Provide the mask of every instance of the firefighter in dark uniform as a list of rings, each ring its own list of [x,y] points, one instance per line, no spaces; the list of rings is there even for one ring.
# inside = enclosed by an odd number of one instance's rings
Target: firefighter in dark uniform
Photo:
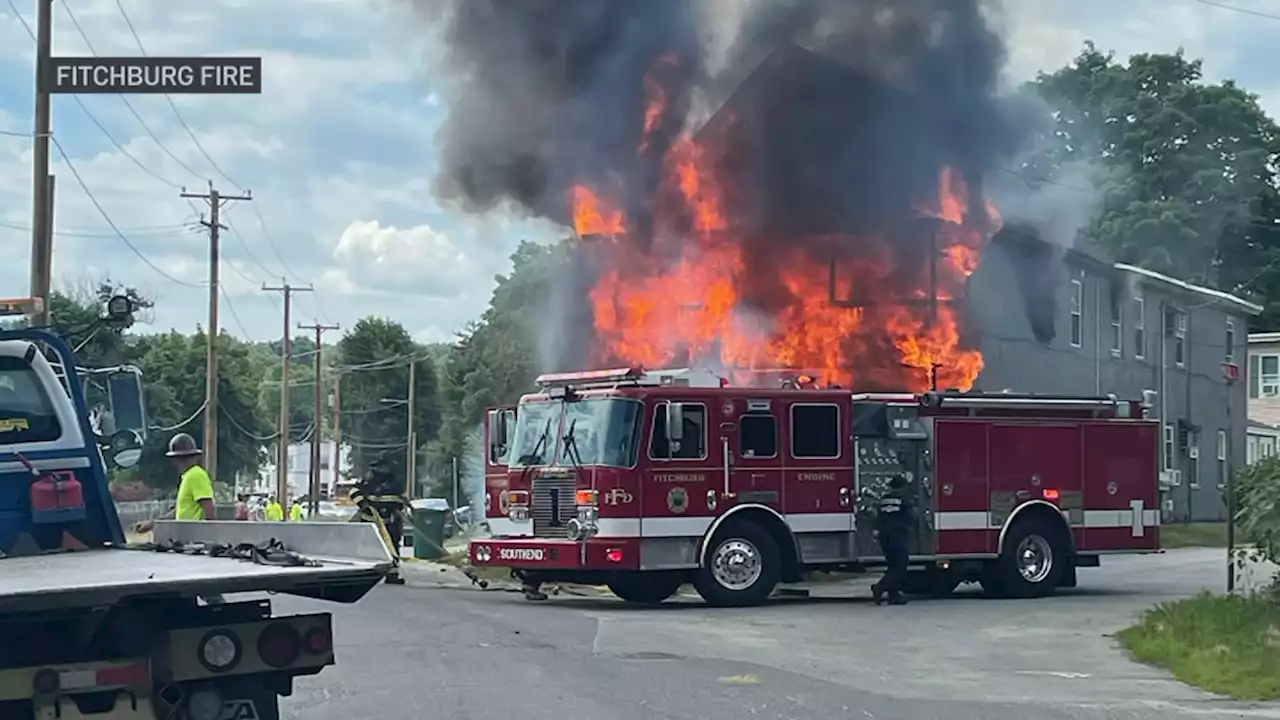
[[[371,463],[368,471],[352,491],[351,497],[358,509],[352,521],[373,522],[375,514],[380,518],[389,536],[390,550],[396,564],[386,578],[387,584],[404,584],[404,579],[399,575],[398,568],[401,544],[404,532],[404,520],[410,506],[404,492],[403,481],[396,477],[387,458],[378,458]]]
[[[871,588],[876,605],[880,605],[887,595],[889,605],[906,605],[902,591],[908,569],[909,553],[909,537],[915,526],[915,507],[909,495],[905,478],[899,474],[890,480],[888,491],[880,499],[877,510],[877,527],[879,543],[886,560],[887,568],[880,581]]]

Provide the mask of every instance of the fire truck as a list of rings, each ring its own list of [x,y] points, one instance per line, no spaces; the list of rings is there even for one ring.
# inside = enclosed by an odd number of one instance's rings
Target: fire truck
[[[1029,598],[1076,586],[1076,568],[1099,566],[1103,555],[1159,551],[1158,422],[1149,417],[1156,395],[1148,391],[1141,400],[981,392],[861,393],[792,380],[770,387],[735,387],[711,372],[623,369],[543,375],[517,406],[490,409],[486,426],[486,513],[493,536],[470,543],[472,565],[507,568],[528,584],[567,582],[604,585],[625,602],[660,603],[688,582],[713,606],[747,606],[763,603],[781,583],[801,582],[811,571],[861,570],[884,564],[874,529],[874,507],[894,476],[905,478],[919,510],[912,540],[909,591],[946,596],[963,583],[978,582],[989,596]]]

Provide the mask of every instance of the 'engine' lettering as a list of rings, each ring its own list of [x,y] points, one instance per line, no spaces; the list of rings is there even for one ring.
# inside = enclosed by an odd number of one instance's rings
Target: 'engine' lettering
[[[502,560],[529,561],[541,561],[545,560],[545,551],[540,548],[500,548],[498,554],[498,558]]]

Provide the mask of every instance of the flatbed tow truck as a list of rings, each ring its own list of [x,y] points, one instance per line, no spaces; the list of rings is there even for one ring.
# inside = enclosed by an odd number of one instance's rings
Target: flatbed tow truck
[[[105,438],[91,422],[72,350],[57,334],[41,329],[0,330],[0,718],[127,720],[278,720],[278,697],[290,695],[295,677],[315,674],[334,662],[331,615],[324,613],[277,616],[261,594],[242,601],[222,596],[240,593],[282,593],[348,603],[357,601],[383,579],[395,562],[372,525],[343,523],[157,522],[150,543],[128,544],[108,490],[106,456],[119,466],[135,464],[141,452],[138,432],[126,430]],[[0,316],[29,313],[31,301],[0,301]],[[110,408],[113,413],[145,418],[138,408]]]

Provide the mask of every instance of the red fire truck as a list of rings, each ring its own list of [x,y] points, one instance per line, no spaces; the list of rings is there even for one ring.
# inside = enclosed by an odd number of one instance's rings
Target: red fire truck
[[[781,387],[735,387],[710,373],[687,371],[648,372],[626,369],[540,376],[537,392],[524,396],[518,406],[490,410],[487,426],[486,512],[493,537],[470,543],[472,565],[511,568],[525,583],[570,582],[607,585],[621,599],[641,603],[661,603],[689,581],[712,606],[741,606],[762,603],[779,583],[798,582],[810,571],[875,567],[884,563],[873,531],[874,507],[893,475],[907,479],[920,511],[912,549],[911,591],[945,596],[965,582],[979,582],[988,595],[1037,598],[1076,584],[1076,568],[1099,566],[1101,555],[1158,551],[1158,422],[1147,417],[1155,395],[1138,400],[993,393],[856,393],[792,381]]]

